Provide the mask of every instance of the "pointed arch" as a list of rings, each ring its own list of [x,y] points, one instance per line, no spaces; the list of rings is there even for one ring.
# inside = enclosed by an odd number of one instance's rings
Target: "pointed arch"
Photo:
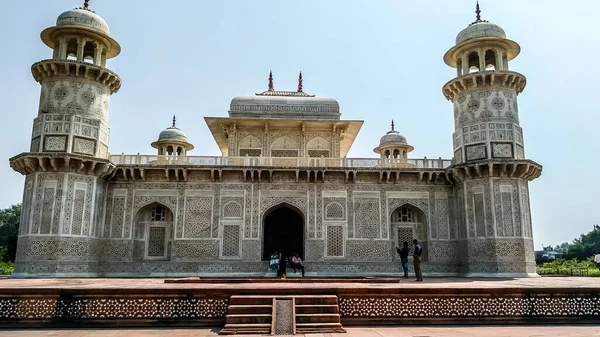
[[[294,253],[298,253],[304,258],[305,235],[306,219],[303,211],[297,207],[287,202],[282,202],[268,208],[262,215],[262,259],[267,260],[274,251],[282,251],[285,255]]]
[[[223,218],[232,219],[238,219],[242,218],[242,205],[239,203],[235,201],[230,201],[223,205],[222,209],[223,209],[222,214]]]
[[[292,138],[288,136],[281,136],[273,141],[271,144],[271,148],[274,149],[286,150],[290,149],[291,150],[295,150],[299,148],[298,143],[297,141]]]
[[[149,202],[138,208],[135,214],[134,221],[133,235],[134,241],[134,260],[167,260],[170,255],[170,248],[174,230],[173,226],[174,220],[174,213],[167,205],[154,201]]]
[[[258,149],[262,148],[262,141],[258,138],[252,135],[249,135],[245,137],[239,142],[239,148]]]
[[[329,150],[330,148],[330,142],[327,140],[321,137],[317,136],[317,137],[313,138],[307,142],[306,147],[307,149],[312,150]]]

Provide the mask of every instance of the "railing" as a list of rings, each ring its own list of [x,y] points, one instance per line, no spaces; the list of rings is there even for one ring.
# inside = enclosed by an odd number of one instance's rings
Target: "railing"
[[[328,167],[351,168],[377,168],[381,167],[398,168],[410,168],[443,169],[448,167],[452,164],[451,160],[439,158],[440,159],[409,159],[405,160],[399,159],[361,158],[289,157],[248,157],[206,156],[177,156],[155,155],[130,155],[122,154],[120,155],[110,155],[109,158],[112,162],[118,165],[182,165],[205,166],[234,166],[257,167]]]

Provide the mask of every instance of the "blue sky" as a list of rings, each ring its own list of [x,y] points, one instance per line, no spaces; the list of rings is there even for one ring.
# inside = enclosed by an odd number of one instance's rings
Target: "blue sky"
[[[453,110],[440,88],[457,73],[443,63],[442,56],[453,45],[456,34],[474,20],[474,1],[460,0],[399,1],[308,0],[298,1],[156,1],[92,0],[89,6],[108,22],[112,36],[122,45],[122,54],[108,62],[107,67],[119,74],[123,81],[122,89],[112,97],[110,113],[111,153],[156,153],[150,144],[169,123],[173,114],[196,148],[189,155],[220,155],[219,151],[203,120],[203,116],[226,116],[231,97],[265,91],[269,70],[273,71],[276,90],[295,89],[298,72],[303,71],[305,92],[339,100],[343,119],[360,119],[366,122],[347,157],[375,157],[372,151],[394,118],[397,128],[415,148],[410,157],[449,158],[452,154]],[[597,26],[600,1],[510,0],[481,0],[482,18],[501,25],[509,38],[521,44],[522,52],[510,65],[510,69],[524,74],[529,82],[519,98],[520,123],[524,130],[526,156],[544,166],[543,176],[530,184],[535,245],[561,243],[590,230],[600,218],[596,195],[600,185],[595,173],[600,161],[594,147],[600,141],[597,95],[600,91],[596,61],[600,51],[600,37]],[[39,60],[50,58],[53,53],[39,40],[39,32],[54,24],[57,16],[64,11],[82,5],[83,1],[61,0],[31,2],[3,0],[0,4],[1,60],[4,66],[0,80],[4,119],[0,151],[5,164],[0,166],[0,209],[21,201],[24,178],[9,168],[8,158],[28,150],[32,124],[39,100],[39,86],[31,76],[30,65]]]

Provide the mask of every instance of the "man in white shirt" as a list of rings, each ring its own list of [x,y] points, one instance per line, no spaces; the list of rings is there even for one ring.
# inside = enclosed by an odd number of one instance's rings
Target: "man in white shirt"
[[[598,268],[600,268],[600,252],[596,252],[598,253],[596,254],[594,260]]]

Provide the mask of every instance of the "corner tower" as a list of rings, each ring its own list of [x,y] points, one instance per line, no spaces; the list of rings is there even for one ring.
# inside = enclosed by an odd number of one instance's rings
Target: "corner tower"
[[[83,6],[60,14],[55,25],[44,30],[41,34],[42,41],[52,49],[52,58],[35,63],[32,67],[32,73],[35,80],[41,84],[40,102],[37,115],[34,119],[30,150],[10,159],[11,167],[26,177],[15,272],[16,276],[61,275],[95,275],[98,261],[98,252],[105,186],[104,177],[114,171],[114,165],[108,159],[108,150],[110,130],[108,123],[110,96],[119,90],[122,81],[118,75],[106,68],[106,60],[116,56],[120,53],[120,45],[110,36],[108,24],[90,8],[87,0]]]
[[[508,38],[500,26],[481,19],[479,4],[477,4],[475,21],[457,35],[455,45],[444,56],[444,62],[457,70],[457,76],[443,86],[443,95],[453,103],[455,131],[453,135],[454,154],[452,170],[456,185],[458,205],[457,219],[461,229],[460,238],[467,241],[458,256],[464,256],[462,263],[464,273],[470,276],[520,276],[535,275],[535,268],[529,200],[528,182],[541,175],[541,166],[525,157],[523,131],[519,123],[517,96],[525,89],[526,79],[522,74],[509,70],[509,62],[519,54],[520,46]]]

